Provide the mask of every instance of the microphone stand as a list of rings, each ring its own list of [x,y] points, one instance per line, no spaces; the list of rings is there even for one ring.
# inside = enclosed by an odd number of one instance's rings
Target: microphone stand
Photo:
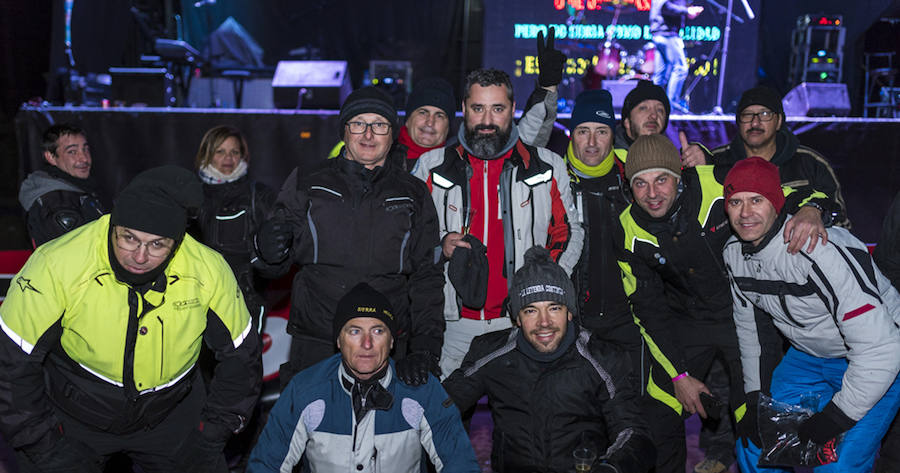
[[[726,15],[725,31],[723,41],[722,57],[721,66],[719,72],[719,77],[716,104],[713,110],[714,114],[723,115],[722,100],[726,68],[731,25],[731,19],[733,15],[733,0],[728,0],[728,5]]]

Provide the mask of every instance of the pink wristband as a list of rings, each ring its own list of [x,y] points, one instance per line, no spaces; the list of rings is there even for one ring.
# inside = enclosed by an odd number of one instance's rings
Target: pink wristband
[[[673,378],[672,379],[673,382],[677,381],[689,375],[687,371],[684,372]]]

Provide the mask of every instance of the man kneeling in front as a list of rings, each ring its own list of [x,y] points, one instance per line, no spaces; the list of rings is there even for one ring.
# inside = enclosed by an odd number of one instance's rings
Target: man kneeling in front
[[[258,443],[251,454],[248,472],[290,472],[305,453],[311,472],[419,472],[423,448],[439,473],[467,472],[476,473],[480,470],[456,409],[435,377],[430,374],[426,383],[415,387],[405,384],[396,377],[394,363],[389,357],[395,329],[393,309],[385,296],[364,282],[353,288],[339,301],[333,321],[334,334],[340,352],[297,374],[288,385],[271,412]]]
[[[491,466],[495,472],[524,472],[567,473],[573,470],[576,450],[593,450],[594,471],[626,473],[645,472],[654,465],[655,452],[638,405],[639,394],[632,381],[631,363],[627,353],[572,322],[578,305],[573,285],[563,268],[553,261],[545,248],[536,246],[525,252],[523,266],[514,274],[509,291],[509,311],[517,327],[489,333],[475,338],[461,366],[444,381],[444,387],[462,411],[466,410],[487,394],[494,424]],[[592,464],[588,459],[577,472]]]

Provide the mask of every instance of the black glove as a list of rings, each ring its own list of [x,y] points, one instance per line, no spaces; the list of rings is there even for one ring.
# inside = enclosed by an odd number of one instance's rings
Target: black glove
[[[422,351],[409,354],[407,357],[396,362],[396,368],[397,374],[401,381],[412,386],[417,386],[427,383],[429,372],[439,378],[441,374],[438,357],[430,352]]]
[[[270,264],[278,264],[285,260],[292,245],[293,237],[292,226],[280,219],[273,218],[266,221],[261,225],[254,238],[254,242],[257,253],[262,260]]]
[[[762,444],[759,433],[758,420],[758,412],[760,391],[754,391],[747,394],[745,400],[746,409],[742,418],[737,425],[737,431],[740,439],[743,443],[743,447],[748,448],[748,440],[759,446]]]
[[[543,31],[539,31],[537,35],[537,50],[539,73],[538,82],[541,87],[557,86],[562,80],[563,70],[567,57],[560,51],[554,48],[555,32],[555,27],[550,27],[548,31],[547,41],[545,46]]]
[[[798,435],[802,445],[806,445],[809,440],[811,440],[818,445],[824,444],[854,426],[855,422],[844,414],[833,402],[829,402],[823,410],[813,415],[801,423],[798,429]]]
[[[74,472],[85,473],[101,473],[100,458],[89,446],[75,439],[54,433],[53,438],[44,443],[49,445],[36,449],[25,449],[24,454],[37,470],[43,473],[70,473]]]
[[[223,451],[228,438],[231,434],[231,430],[226,426],[217,423],[201,421],[199,425],[191,431],[182,443],[175,455],[175,472],[209,473],[217,470],[217,466],[224,463]]]

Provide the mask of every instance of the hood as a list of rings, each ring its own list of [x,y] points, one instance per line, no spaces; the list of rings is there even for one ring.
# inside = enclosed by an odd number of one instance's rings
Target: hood
[[[36,171],[28,176],[22,184],[19,191],[18,198],[20,203],[25,210],[29,210],[36,200],[41,196],[49,192],[60,190],[83,193],[87,191],[69,182],[53,177],[45,171]]]

